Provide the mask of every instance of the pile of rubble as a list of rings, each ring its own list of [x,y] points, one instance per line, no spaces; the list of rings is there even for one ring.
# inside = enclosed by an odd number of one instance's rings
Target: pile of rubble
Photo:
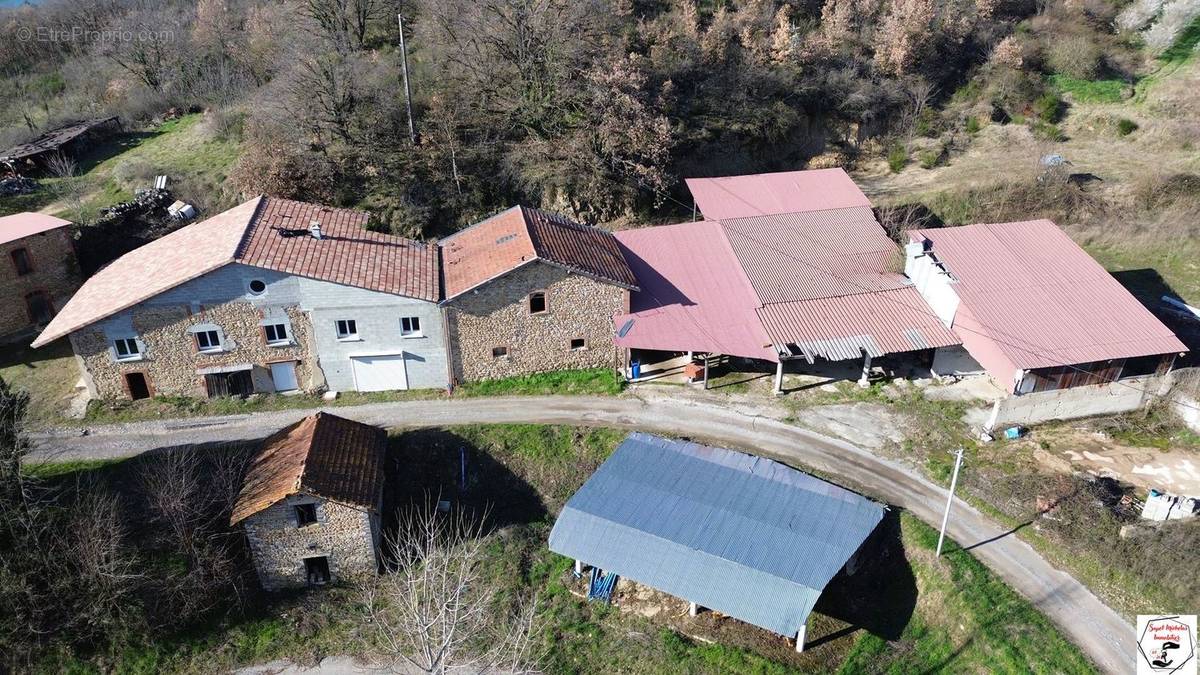
[[[123,202],[100,210],[100,221],[114,220],[133,215],[162,215],[155,212],[164,211],[174,200],[170,191],[165,189],[145,189],[137,192],[133,200]]]
[[[20,176],[9,176],[0,179],[0,195],[7,196],[32,193],[36,191],[38,187],[37,182],[33,179]]]

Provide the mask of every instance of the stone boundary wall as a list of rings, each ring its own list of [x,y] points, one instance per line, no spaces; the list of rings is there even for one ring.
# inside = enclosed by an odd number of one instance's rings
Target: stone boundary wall
[[[376,574],[378,567],[376,555],[377,533],[376,514],[306,495],[293,495],[246,519],[243,523],[257,573],[263,588],[267,590],[307,586],[304,558],[328,556],[332,581],[361,578]],[[317,523],[298,527],[294,507],[300,504],[316,504]]]

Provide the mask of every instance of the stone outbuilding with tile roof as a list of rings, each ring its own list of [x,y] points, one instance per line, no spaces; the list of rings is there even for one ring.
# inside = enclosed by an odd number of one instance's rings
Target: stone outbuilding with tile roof
[[[576,223],[562,216],[519,205],[440,241],[452,375],[456,382],[493,379],[554,370],[618,366],[621,355],[614,343],[614,316],[628,312],[630,292],[638,283],[614,236],[603,229]]]
[[[199,223],[192,224],[124,255],[88,280],[33,344],[37,347],[69,334],[92,394],[104,398],[142,398],[159,394],[197,397],[320,390],[365,391],[446,387],[449,379],[436,246],[367,230],[367,213],[269,197],[258,197]]]
[[[317,413],[282,430],[267,439],[251,464],[231,516],[231,524],[244,528],[260,583],[268,590],[319,585],[369,576],[378,571],[378,551],[381,534],[380,512],[382,507],[387,439],[385,430],[326,413]]]

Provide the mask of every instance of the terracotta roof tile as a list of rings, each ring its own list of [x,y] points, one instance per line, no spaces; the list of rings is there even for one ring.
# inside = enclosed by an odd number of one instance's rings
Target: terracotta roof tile
[[[26,237],[69,225],[71,222],[60,218],[39,213],[24,212],[6,216],[0,218],[0,244],[8,243]]]
[[[636,288],[636,280],[612,234],[601,229],[576,223],[562,216],[527,207],[517,206],[442,240],[441,244],[447,300],[532,261],[539,260],[622,287]]]
[[[304,419],[278,432],[267,439],[251,464],[231,516],[231,524],[235,524],[291,495],[306,494],[370,511],[376,509],[383,487],[387,437],[383,429],[322,412]]]

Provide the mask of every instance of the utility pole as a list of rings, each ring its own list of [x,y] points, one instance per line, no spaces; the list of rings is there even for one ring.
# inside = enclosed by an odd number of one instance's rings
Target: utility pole
[[[406,107],[408,124],[410,135],[410,141],[414,146],[416,143],[416,138],[412,107],[406,46],[405,42],[402,13],[398,13],[398,20],[402,61],[403,82],[405,91]]]
[[[942,550],[943,542],[953,500],[958,477],[963,457],[963,450],[960,446],[955,453],[956,457],[948,496],[936,550],[935,557],[940,557]]]

